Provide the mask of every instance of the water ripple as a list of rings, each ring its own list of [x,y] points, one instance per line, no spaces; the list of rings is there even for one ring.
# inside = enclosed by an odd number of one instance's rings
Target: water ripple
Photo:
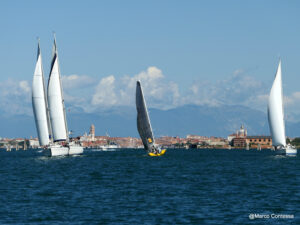
[[[31,151],[5,152],[0,150],[0,224],[225,224],[295,224],[299,222],[299,177],[300,173],[299,162],[299,157],[275,156],[272,151],[208,150],[170,150],[162,157],[148,157],[143,150],[123,149],[119,151],[86,151],[83,156],[69,157],[44,157],[41,152]],[[295,219],[264,219],[249,220],[249,213],[284,214],[295,214]]]

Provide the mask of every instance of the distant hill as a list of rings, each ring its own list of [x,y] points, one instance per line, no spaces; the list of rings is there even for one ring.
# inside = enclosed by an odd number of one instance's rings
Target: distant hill
[[[292,137],[300,137],[300,122],[295,123],[287,122],[286,125],[286,130],[287,136]]]
[[[162,111],[154,109],[151,110],[151,119],[156,135],[173,135],[184,136],[188,134],[197,134],[205,136],[220,136],[227,137],[227,135],[233,133],[243,124],[244,124],[248,131],[248,134],[268,134],[268,127],[266,115],[262,112],[242,106],[232,106],[212,107],[189,105],[188,105],[165,111]]]
[[[266,113],[243,106],[226,106],[214,107],[190,105],[186,105],[180,107],[168,110],[149,109],[151,121],[155,136],[162,136],[164,135],[185,137],[188,134],[196,134],[206,136],[215,136],[226,137],[230,134],[235,132],[243,123],[248,131],[248,135],[261,135],[259,134],[269,135],[269,130]],[[67,113],[69,130],[73,130],[75,136],[81,135],[85,132],[89,132],[89,128],[92,123],[96,126],[96,135],[106,135],[107,132],[110,136],[120,136],[124,137],[129,136],[138,136],[136,125],[136,111],[135,107],[117,107],[95,113],[85,113],[79,110],[72,110]],[[0,123],[2,128],[0,131],[0,137],[36,137],[36,130],[33,117],[24,115],[24,116],[0,115]],[[293,137],[300,136],[300,123],[286,123],[287,135]]]
[[[0,133],[0,137],[19,138],[17,137],[24,138],[28,138],[31,136],[35,137],[36,136],[36,132],[35,128],[34,119],[32,116],[24,115],[6,115],[2,113],[0,113],[0,128],[1,126]]]

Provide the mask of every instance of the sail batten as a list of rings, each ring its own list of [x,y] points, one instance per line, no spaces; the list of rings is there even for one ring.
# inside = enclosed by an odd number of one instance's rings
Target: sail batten
[[[47,103],[45,91],[44,80],[42,61],[41,53],[39,44],[38,43],[37,60],[35,70],[33,78],[32,89],[32,103],[34,115],[37,131],[39,142],[41,146],[44,146],[49,144],[49,130],[47,114]]]
[[[272,136],[272,142],[273,146],[286,146],[285,127],[284,118],[283,101],[282,80],[281,66],[281,62],[279,62],[278,68],[276,74],[270,93],[268,104],[268,118],[271,136]]]

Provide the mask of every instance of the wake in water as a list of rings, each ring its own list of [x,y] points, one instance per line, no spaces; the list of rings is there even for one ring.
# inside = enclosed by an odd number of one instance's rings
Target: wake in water
[[[270,158],[277,159],[287,159],[296,157],[298,155],[273,155],[271,156],[270,157]]]
[[[120,151],[120,149],[104,149],[106,150],[100,149],[91,149],[88,151],[101,152],[111,152]]]
[[[65,157],[73,157],[71,158],[80,157],[84,157],[86,156],[82,154],[80,155],[70,155]]]
[[[52,157],[44,155],[42,156],[40,156],[35,159],[38,161],[51,161],[60,160],[65,158],[68,156],[60,156]]]

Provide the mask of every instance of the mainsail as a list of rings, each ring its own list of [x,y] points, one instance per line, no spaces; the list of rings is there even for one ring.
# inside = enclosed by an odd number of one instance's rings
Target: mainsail
[[[279,63],[276,75],[270,93],[268,104],[268,118],[270,130],[271,133],[273,146],[286,146],[285,131],[284,117],[283,106],[283,100],[282,83],[281,66],[281,62],[279,62]]]
[[[137,81],[136,92],[136,98],[137,118],[137,127],[144,146],[146,150],[150,151],[152,147],[153,145],[154,147],[154,139],[152,130],[149,117],[145,100],[143,94],[142,88],[140,82],[141,81]]]
[[[54,39],[53,53],[52,56],[51,68],[48,83],[48,101],[50,118],[52,130],[53,138],[54,141],[64,141],[68,140],[68,132],[66,119],[64,102],[62,89],[60,72],[56,44],[56,39]]]
[[[37,60],[34,74],[33,78],[32,89],[32,101],[33,109],[36,125],[39,142],[41,146],[44,146],[49,144],[49,131],[47,113],[47,103],[45,91],[44,80],[42,61],[42,60],[39,43],[38,42],[38,47]]]

